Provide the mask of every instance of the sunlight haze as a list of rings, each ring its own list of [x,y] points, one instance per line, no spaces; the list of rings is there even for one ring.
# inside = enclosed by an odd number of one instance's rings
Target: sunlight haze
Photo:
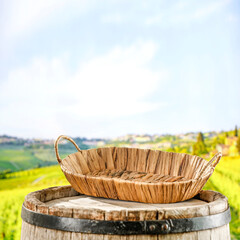
[[[240,45],[240,3],[234,0],[205,1],[106,1],[102,2],[94,1],[0,1],[0,113],[0,133],[23,137],[56,138],[60,133],[72,136],[99,137],[110,137],[121,136],[128,133],[149,134],[178,133],[194,131],[205,131],[229,129],[240,122]]]

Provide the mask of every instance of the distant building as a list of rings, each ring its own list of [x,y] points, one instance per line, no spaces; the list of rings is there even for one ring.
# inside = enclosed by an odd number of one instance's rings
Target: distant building
[[[183,140],[191,141],[195,141],[197,137],[197,134],[195,133],[189,133],[185,134],[182,134],[176,135],[177,137]]]
[[[152,149],[153,148],[151,144],[143,144],[139,146],[139,148],[144,149]]]
[[[115,138],[112,139],[112,141],[124,141],[125,142],[133,140],[131,139],[134,138],[134,135],[128,134],[129,135],[122,136]]]
[[[42,144],[49,145],[53,145],[54,144],[54,140],[44,140],[43,139]]]
[[[159,148],[172,148],[173,146],[174,145],[170,142],[160,142],[156,144],[156,147]]]
[[[83,141],[82,143],[89,146],[97,146],[99,141],[95,141],[85,140],[87,141]]]
[[[216,147],[216,148],[218,152],[222,152],[223,156],[236,156],[240,155],[238,153],[237,147],[236,144],[237,146],[237,141],[238,137],[234,137],[236,136],[232,137],[227,137],[225,140],[225,144],[218,144]]]
[[[204,137],[212,138],[217,136],[217,133],[215,132],[206,132],[208,133],[204,133]]]
[[[236,145],[238,137],[234,136],[232,137],[227,137],[225,140],[225,145],[232,146],[232,145]]]
[[[224,144],[218,144],[216,147],[217,151],[222,153],[223,156],[228,156],[229,155],[229,151],[230,147]]]
[[[152,140],[150,136],[136,136],[134,140],[136,141],[134,142],[145,143],[143,142],[148,142]]]

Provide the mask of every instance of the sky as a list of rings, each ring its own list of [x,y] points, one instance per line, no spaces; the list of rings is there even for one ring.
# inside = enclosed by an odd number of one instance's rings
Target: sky
[[[34,1],[30,0],[0,0],[0,133],[27,138],[55,138],[61,134],[91,138],[98,137],[108,138],[132,134],[175,134],[187,132],[229,130],[240,124],[240,6],[239,0],[165,1],[135,1],[53,0]]]

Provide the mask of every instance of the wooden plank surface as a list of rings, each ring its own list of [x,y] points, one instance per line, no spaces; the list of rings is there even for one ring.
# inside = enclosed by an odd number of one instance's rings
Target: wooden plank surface
[[[82,233],[68,232],[51,229],[48,229],[40,227],[36,227],[23,221],[22,225],[21,240],[33,240],[31,239],[38,240],[79,240],[230,240],[229,224],[217,228],[201,231],[185,233],[179,233],[163,235],[108,235],[96,234]]]
[[[100,198],[96,198],[83,195],[78,196],[70,197],[52,200],[45,203],[45,209],[48,208],[51,215],[62,216],[77,218],[83,218],[103,220],[125,220],[131,221],[148,220],[152,220],[174,218],[184,218],[189,217],[204,216],[209,214],[209,209],[206,202],[198,199],[193,199],[183,202],[179,203],[167,204],[148,204],[115,200]]]
[[[228,207],[227,198],[217,192],[211,191],[204,191],[199,194],[198,198],[194,198],[186,201],[176,203],[164,204],[149,204],[136,202],[116,200],[112,199],[99,198],[83,195],[79,195],[74,189],[69,186],[65,186],[61,187],[50,188],[32,193],[26,196],[24,204],[28,209],[41,213],[57,216],[79,218],[85,218],[103,220],[126,220],[131,221],[163,219],[171,219],[188,218],[211,215],[225,211]]]
[[[98,209],[105,211],[112,211],[117,209],[122,210],[131,210],[129,209],[140,210],[144,209],[145,210],[149,209],[153,210],[163,210],[161,209],[170,210],[176,210],[181,211],[185,207],[200,207],[208,205],[207,201],[203,201],[198,199],[193,199],[182,202],[177,203],[165,204],[148,204],[136,202],[125,201],[109,199],[99,198],[83,195],[79,195],[81,196],[68,197],[52,200],[44,203],[47,207],[56,207],[63,206],[67,208],[77,208]]]

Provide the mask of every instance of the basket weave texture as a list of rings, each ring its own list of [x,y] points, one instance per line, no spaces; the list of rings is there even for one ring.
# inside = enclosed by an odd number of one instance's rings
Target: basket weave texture
[[[80,150],[76,143],[69,137],[62,135],[55,141],[55,150],[57,159],[65,176],[74,189],[80,193],[91,196],[148,203],[172,203],[187,200],[199,193],[209,178],[212,174],[222,155],[221,153],[216,154],[209,162],[200,157],[193,155],[160,151],[156,150],[132,148],[116,147],[112,147],[84,150]],[[58,148],[58,143],[61,138],[67,139],[74,144],[78,152],[71,154],[62,160],[59,155]]]

